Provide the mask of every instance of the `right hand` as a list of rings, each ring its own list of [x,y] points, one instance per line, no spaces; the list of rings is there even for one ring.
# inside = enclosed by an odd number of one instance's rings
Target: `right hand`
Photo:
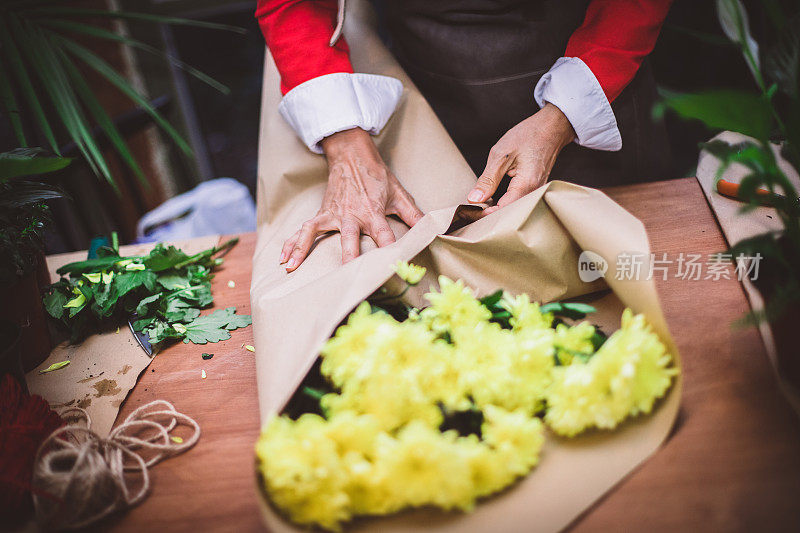
[[[367,132],[359,128],[355,128],[334,134],[324,139],[321,144],[327,159],[329,171],[328,184],[321,208],[316,216],[305,222],[297,232],[285,242],[280,258],[281,265],[285,263],[287,272],[293,271],[304,261],[317,238],[326,232],[337,231],[341,234],[343,264],[360,255],[360,234],[368,234],[379,247],[393,243],[396,239],[386,219],[387,215],[396,215],[408,225],[413,226],[423,215],[410,195],[386,166]]]

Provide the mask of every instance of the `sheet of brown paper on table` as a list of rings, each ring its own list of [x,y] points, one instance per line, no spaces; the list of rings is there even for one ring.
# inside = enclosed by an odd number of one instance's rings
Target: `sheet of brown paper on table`
[[[378,250],[367,237],[362,238],[363,255],[343,266],[338,234],[321,239],[303,264],[290,275],[277,263],[282,243],[319,209],[327,179],[326,160],[309,152],[277,113],[280,96],[277,71],[268,53],[266,61],[260,139],[258,201],[259,224],[251,290],[259,400],[262,422],[281,410],[314,361],[323,343],[352,308],[392,277],[391,265],[399,259],[416,261],[430,269],[420,286],[426,289],[439,273],[461,279],[484,295],[501,287],[512,293],[525,292],[542,301],[574,297],[604,289],[602,281],[583,283],[578,277],[577,262],[581,250],[593,250],[614,266],[618,253],[640,253],[649,258],[649,246],[643,224],[598,191],[559,182],[552,183],[500,211],[451,234],[444,236],[475,177],[431,109],[374,33],[370,10],[361,2],[351,2],[345,29],[356,71],[394,76],[403,81],[406,90],[398,110],[376,141],[383,158],[427,215],[411,231],[398,221],[390,221],[399,241]],[[434,528],[443,531],[560,531],[658,448],[669,433],[679,408],[680,377],[652,415],[629,421],[615,432],[597,432],[571,440],[548,437],[539,466],[515,487],[483,502],[470,515],[418,510],[391,517],[360,520],[351,526],[353,530],[412,531]],[[616,281],[611,269],[606,277],[613,293],[597,302],[605,323],[612,314],[617,325],[623,305],[646,314],[677,360],[652,281],[646,281],[648,259],[644,259],[641,281]],[[298,531],[262,499],[264,519],[271,531]],[[410,295],[417,304],[422,289]]]
[[[26,375],[29,392],[43,396],[54,410],[60,411],[68,407],[80,407],[86,410],[92,421],[92,429],[103,437],[108,435],[118,414],[120,406],[136,383],[141,372],[146,369],[152,359],[138,344],[128,326],[124,323],[119,329],[90,336],[80,344],[71,345],[65,342],[55,347],[43,363]],[[47,263],[52,281],[59,278],[55,271],[63,265],[86,259],[86,251],[48,256]],[[219,236],[207,236],[174,243],[177,247],[190,254],[196,253],[217,245]],[[121,246],[121,255],[143,255],[149,252],[153,244]],[[69,360],[70,364],[58,370],[43,374],[39,372],[54,363]]]
[[[703,150],[699,158],[696,176],[730,246],[763,233],[782,229],[782,224],[774,208],[762,206],[745,213],[741,212],[743,202],[720,195],[715,188],[715,178],[721,162],[709,153]],[[797,413],[800,414],[800,391],[784,380],[777,372],[777,356],[775,344],[769,323],[763,322],[758,326],[769,357],[781,385],[782,391]],[[779,146],[773,145],[773,150],[779,165],[789,180],[800,190],[800,177],[795,169],[781,156]],[[742,281],[752,309],[763,310],[764,306],[763,298],[750,279],[746,276]],[[734,163],[720,177],[732,183],[740,183],[742,179],[750,173],[750,169],[738,163]],[[716,136],[712,139],[734,144],[753,139],[738,133],[727,131]]]

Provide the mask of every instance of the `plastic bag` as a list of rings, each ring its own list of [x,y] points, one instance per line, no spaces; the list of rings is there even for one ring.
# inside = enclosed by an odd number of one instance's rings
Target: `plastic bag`
[[[232,178],[220,178],[204,182],[191,190],[168,200],[142,217],[137,224],[137,242],[174,241],[209,235],[235,234],[256,231],[256,211],[254,202],[246,186]]]

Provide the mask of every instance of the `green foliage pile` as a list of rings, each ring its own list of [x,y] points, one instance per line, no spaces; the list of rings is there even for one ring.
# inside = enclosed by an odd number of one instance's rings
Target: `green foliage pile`
[[[169,340],[181,340],[185,343],[204,344],[229,339],[229,331],[248,326],[252,322],[249,315],[236,314],[233,306],[201,317],[201,310],[212,305],[211,283],[214,268],[224,261],[218,255],[234,246],[239,239],[232,239],[218,247],[213,247],[191,256],[176,247],[159,244],[146,256],[120,256],[115,242],[111,247],[100,247],[96,258],[65,265],[56,271],[63,277],[50,287],[44,298],[44,304],[49,314],[67,328],[73,341],[79,340],[94,332],[115,327],[130,320],[135,330],[146,333],[154,346]]]

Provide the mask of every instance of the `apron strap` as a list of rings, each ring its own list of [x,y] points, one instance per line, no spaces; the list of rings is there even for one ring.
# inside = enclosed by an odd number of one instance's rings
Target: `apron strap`
[[[334,46],[342,34],[344,24],[345,14],[345,6],[346,0],[338,0],[337,23],[333,33],[329,42],[329,46]]]

